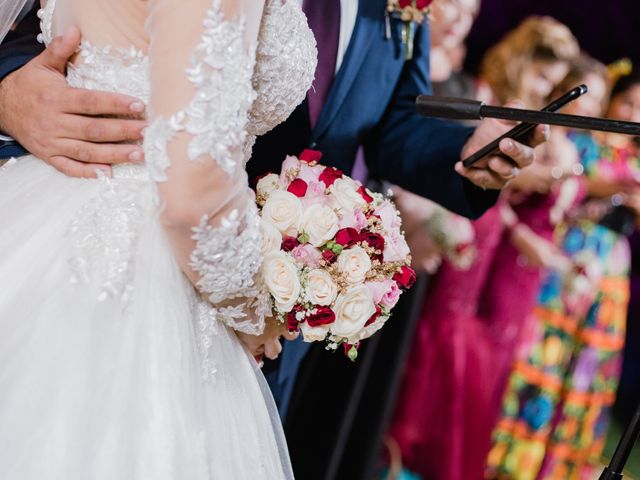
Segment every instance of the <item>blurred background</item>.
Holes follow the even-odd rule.
[[[467,70],[475,74],[484,53],[506,33],[514,28],[525,18],[530,15],[550,15],[570,27],[573,33],[578,39],[583,49],[601,61],[609,63],[623,57],[628,57],[635,63],[640,62],[640,3],[636,0],[610,0],[606,1],[592,0],[482,0],[479,14],[466,43],[468,48]]]

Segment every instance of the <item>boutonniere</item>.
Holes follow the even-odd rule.
[[[429,7],[433,0],[388,0],[386,14],[386,31],[387,39],[391,38],[390,15],[400,19],[404,24],[402,32],[402,42],[404,46],[405,56],[405,60],[411,60],[413,57],[416,26],[423,23],[429,12]]]

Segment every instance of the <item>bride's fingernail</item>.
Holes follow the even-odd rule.
[[[135,102],[130,105],[130,109],[131,111],[136,113],[140,113],[144,112],[145,108],[145,107],[144,103],[140,102]]]
[[[144,157],[143,152],[139,150],[138,150],[131,152],[128,157],[130,161],[138,163],[142,162]]]

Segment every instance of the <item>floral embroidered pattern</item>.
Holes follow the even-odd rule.
[[[206,215],[202,217],[201,224],[193,229],[193,238],[196,242],[196,247],[191,256],[191,268],[202,276],[197,284],[198,289],[208,296],[208,300],[214,304],[219,304],[237,299],[242,299],[241,303],[217,309],[219,320],[236,330],[251,334],[260,334],[264,328],[264,318],[270,311],[269,300],[261,285],[256,282],[262,262],[260,221],[255,204],[251,203],[248,207],[245,215],[242,219],[236,209],[223,219],[220,226],[216,228],[209,224],[210,219]],[[247,311],[252,311],[255,315],[255,321],[247,321]]]
[[[258,95],[250,115],[251,119],[248,130],[251,135],[261,136],[288,118],[293,111],[304,99],[314,79],[317,63],[317,50],[315,38],[307,23],[306,18],[296,1],[289,0],[284,3],[280,0],[272,0],[267,3],[261,27],[257,55],[257,61],[252,84]]]
[[[239,165],[244,156],[243,147],[247,138],[248,113],[256,96],[250,81],[255,66],[255,52],[248,52],[244,44],[245,19],[234,22],[227,21],[220,9],[221,0],[213,0],[213,6],[208,12],[203,24],[205,29],[201,42],[197,45],[186,74],[189,80],[196,88],[196,93],[190,104],[183,110],[166,119],[157,117],[151,125],[144,141],[148,160],[153,166],[153,178],[159,181],[167,177],[159,173],[170,165],[165,145],[178,133],[184,131],[193,136],[189,143],[187,155],[192,162],[204,156],[211,156],[230,177]]]
[[[150,69],[149,57],[143,52],[133,47],[116,49],[110,46],[98,47],[85,40],[81,45],[80,56],[82,61],[77,65],[69,64],[67,71],[67,81],[72,86],[92,90],[117,92],[129,95],[148,103],[150,95],[149,87]]]
[[[76,215],[70,226],[69,235],[74,253],[73,257],[69,260],[72,272],[71,282],[98,282],[100,290],[97,300],[102,301],[112,298],[126,303],[130,299],[133,289],[134,260],[139,228],[148,208],[144,200],[139,176],[141,172],[134,166],[129,173],[131,177],[126,181],[123,174],[119,180],[114,180],[101,176],[100,180],[99,194],[87,203]],[[120,173],[124,174],[125,170],[120,169]]]
[[[215,361],[211,355],[211,350],[213,343],[212,338],[218,334],[218,325],[216,311],[207,301],[198,300],[196,307],[197,311],[198,347],[201,358],[201,378],[203,382],[212,382],[217,371],[217,367]]]

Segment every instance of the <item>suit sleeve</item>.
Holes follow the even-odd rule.
[[[415,100],[418,95],[432,92],[429,77],[429,31],[426,25],[417,31],[414,59],[406,63],[391,103],[381,123],[365,143],[367,163],[373,174],[397,184],[408,190],[434,201],[454,212],[469,218],[478,218],[497,201],[499,191],[486,191],[476,186],[455,172],[454,165],[460,158],[461,151],[466,141],[473,134],[473,129],[437,119],[420,116],[416,111]]]
[[[11,73],[19,69],[43,51],[44,47],[37,40],[37,28],[34,28],[37,24],[36,10],[34,8],[29,14],[21,23],[15,31],[10,31],[0,46],[0,82]],[[20,145],[13,141],[9,141],[2,139],[0,141],[0,159],[23,155],[27,153]]]

